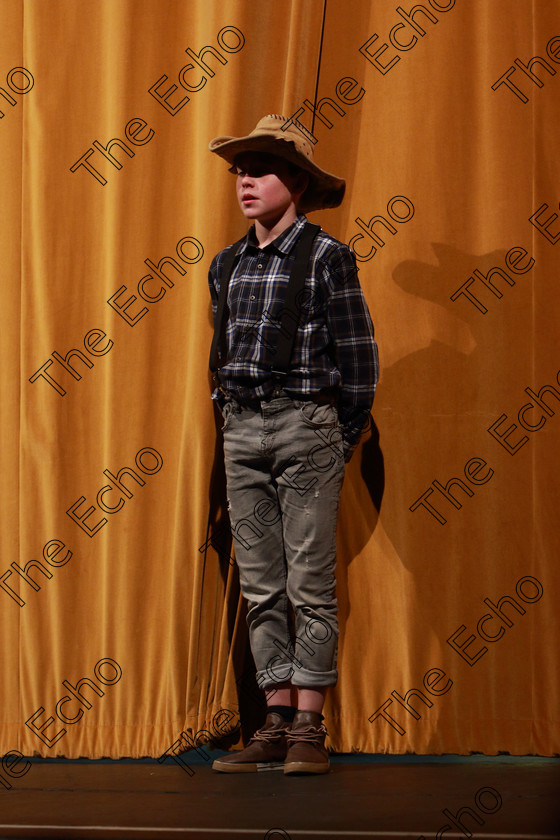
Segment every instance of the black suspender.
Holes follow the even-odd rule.
[[[280,322],[280,335],[273,362],[272,371],[276,381],[283,381],[289,370],[296,333],[300,319],[299,315],[298,298],[303,291],[314,238],[321,228],[317,225],[307,223],[296,245],[294,262],[290,276]]]
[[[289,370],[297,328],[300,320],[297,306],[298,297],[303,290],[314,239],[321,227],[307,222],[296,245],[294,263],[292,267],[280,320],[280,337],[275,351],[272,372],[277,383],[284,379]],[[236,258],[236,251],[245,238],[245,237],[230,247],[225,257],[220,279],[221,281],[215,323],[215,330],[210,355],[210,368],[217,378],[219,366],[225,362],[225,346],[224,325],[228,286]]]
[[[225,312],[227,304],[227,293],[230,279],[233,269],[237,254],[236,253],[239,246],[245,239],[245,236],[231,246],[225,256],[221,275],[220,292],[219,292],[214,334],[210,352],[209,367],[213,374],[216,374],[219,367],[219,362],[225,362],[226,352],[224,330]]]

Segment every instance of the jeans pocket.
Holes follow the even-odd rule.
[[[299,414],[303,422],[308,426],[312,428],[331,428],[339,426],[338,411],[335,405],[327,404],[319,405],[311,401],[303,402],[303,404],[299,410]]]
[[[221,429],[222,432],[226,431],[231,423],[231,419],[234,413],[234,406],[232,401],[226,401],[221,409],[221,411],[224,422]]]

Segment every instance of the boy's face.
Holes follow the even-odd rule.
[[[296,209],[297,202],[307,185],[307,176],[303,173],[296,175],[291,174],[289,164],[281,158],[261,152],[244,152],[236,157],[234,169],[237,173],[236,191],[240,207],[246,218],[270,223],[282,218],[290,208]]]

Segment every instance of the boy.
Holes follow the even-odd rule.
[[[223,772],[252,772],[262,769],[284,769],[284,773],[326,773],[329,769],[322,712],[326,688],[337,683],[337,602],[335,593],[336,525],[344,472],[371,410],[378,374],[378,358],[370,315],[358,281],[355,258],[349,247],[308,223],[304,213],[341,204],[346,183],[316,166],[305,127],[278,114],[264,117],[246,138],[216,137],[208,147],[228,162],[237,178],[237,198],[244,216],[254,222],[245,238],[213,258],[209,274],[215,329],[210,362],[218,385],[213,394],[224,416],[223,434],[229,511],[242,592],[248,602],[249,637],[259,682],[267,697],[267,719],[242,751],[214,761],[212,769]],[[294,610],[295,644],[291,641],[289,602]]]

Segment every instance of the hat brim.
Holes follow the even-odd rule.
[[[299,203],[298,210],[305,213],[315,210],[339,207],[343,199],[346,185],[344,180],[323,170],[296,149],[294,142],[275,138],[267,134],[254,134],[250,136],[240,138],[230,137],[216,137],[209,143],[209,150],[232,164],[236,156],[245,151],[264,152],[284,159],[299,167],[310,175],[310,182]]]

